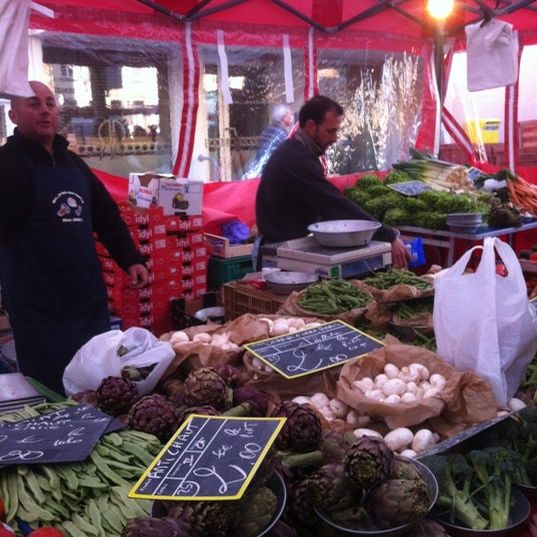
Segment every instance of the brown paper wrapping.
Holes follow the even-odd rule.
[[[244,352],[243,348],[232,351],[227,351],[217,347],[199,342],[191,342],[172,345],[176,355],[162,378],[167,378],[173,375],[181,368],[184,373],[200,367],[208,367],[223,364],[239,365],[241,356]],[[183,330],[190,338],[199,333],[205,332],[211,334],[222,334],[228,331],[230,341],[238,345],[245,343],[269,338],[269,324],[260,320],[265,317],[274,320],[283,317],[276,315],[264,315],[246,314],[224,324],[209,324],[190,327]],[[160,339],[169,341],[173,332],[169,332],[162,335]],[[305,318],[304,322],[309,323],[321,320],[316,318]]]
[[[364,285],[374,297],[377,302],[382,303],[394,302],[427,297],[434,296],[434,288],[427,290],[421,290],[412,285],[400,284],[384,290],[370,286]]]
[[[446,436],[456,433],[470,424],[490,419],[496,415],[496,406],[494,396],[490,387],[487,383],[472,372],[461,373],[432,352],[420,347],[400,344],[393,344],[383,348],[377,349],[363,358],[350,361],[344,364],[337,386],[337,397],[356,410],[361,413],[384,419],[390,429],[417,425],[429,420],[437,432]],[[358,390],[352,390],[352,382],[367,376],[373,378],[383,371],[385,363],[392,363],[400,368],[413,363],[419,363],[425,365],[431,373],[440,373],[446,380],[446,385],[443,391],[436,397],[411,403],[389,404],[371,400]]]
[[[317,313],[303,309],[299,306],[299,300],[307,290],[303,290],[298,292],[293,291],[279,308],[278,314],[295,316],[300,317],[315,317],[324,321],[341,320],[353,325],[358,320],[365,316],[370,305],[374,304],[373,299],[367,306],[360,308],[356,308],[337,314],[330,314],[326,315]],[[374,298],[370,288],[364,284],[359,280],[349,280],[348,282],[353,284],[359,287],[373,298]]]

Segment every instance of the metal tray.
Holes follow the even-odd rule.
[[[319,277],[315,274],[306,272],[290,271],[277,271],[266,274],[264,277],[268,287],[276,294],[288,294],[293,291],[301,290],[318,281]]]
[[[369,243],[375,233],[382,225],[378,222],[367,220],[333,220],[329,221],[320,222],[309,225],[307,229],[313,234],[315,238],[321,245],[331,247],[344,247],[363,246]]]

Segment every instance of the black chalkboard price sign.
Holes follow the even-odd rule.
[[[362,356],[378,348],[383,347],[383,343],[376,339],[340,320],[336,320],[323,324],[318,327],[264,340],[254,343],[244,345],[249,351],[288,379],[299,377],[340,365],[348,360]]]
[[[192,415],[179,429],[129,493],[129,497],[143,499],[194,500],[231,500],[241,498],[259,466],[285,422],[285,418],[240,418],[236,417]]]
[[[24,464],[40,464],[60,462],[72,462],[85,460],[108,427],[114,418],[88,405],[77,405],[37,417],[13,423],[0,423],[0,467],[4,466]]]

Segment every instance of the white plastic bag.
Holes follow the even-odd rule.
[[[477,246],[469,250],[451,267],[435,280],[435,294],[433,320],[438,354],[460,371],[473,370],[491,385],[499,405],[504,406],[517,390],[522,380],[525,368],[535,355],[537,348],[537,317],[528,300],[525,282],[519,262],[510,246],[496,238],[485,238],[483,246]],[[463,274],[473,250],[482,249],[482,256],[476,272],[472,274]],[[496,251],[507,269],[505,277],[496,274]]]
[[[160,341],[150,332],[144,328],[132,327],[123,332],[119,330],[114,330],[97,335],[80,348],[65,369],[63,377],[63,382],[66,394],[71,395],[83,391],[97,389],[103,379],[109,376],[121,376],[121,369],[126,366],[142,367],[155,366],[144,380],[135,382],[141,395],[145,395],[151,392],[175,356],[172,346],[168,342]]]

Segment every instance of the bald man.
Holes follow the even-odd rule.
[[[55,97],[47,86],[39,82],[29,82],[35,96],[27,98],[16,97],[11,100],[10,120],[17,126],[14,133],[0,149],[0,283],[3,307],[7,310],[14,335],[19,368],[25,374],[35,378],[54,390],[63,391],[62,380],[63,370],[78,349],[93,336],[108,330],[110,325],[106,291],[93,237],[94,231],[119,265],[130,274],[133,286],[140,287],[148,283],[148,273],[113,200],[104,186],[76,154],[68,150],[68,140],[57,134],[58,110]]]

